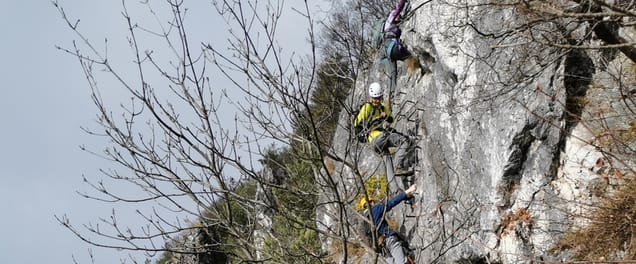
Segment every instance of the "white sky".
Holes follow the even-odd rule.
[[[76,39],[50,1],[18,0],[3,0],[0,10],[0,19],[3,36],[0,41],[0,74],[3,92],[0,98],[0,120],[2,124],[0,132],[0,210],[0,263],[14,264],[31,263],[73,263],[73,256],[81,263],[90,263],[87,250],[92,249],[96,259],[95,263],[117,263],[129,253],[114,250],[94,248],[76,238],[55,220],[54,215],[68,215],[75,225],[93,222],[99,217],[108,217],[114,205],[99,203],[81,198],[75,191],[90,191],[89,187],[82,184],[82,174],[93,179],[100,177],[98,168],[109,168],[108,163],[79,149],[79,145],[86,145],[95,150],[101,150],[106,142],[83,132],[80,127],[97,127],[95,121],[97,112],[90,98],[90,91],[76,59],[55,49],[55,45],[71,47],[71,41]],[[116,54],[130,55],[123,36],[125,30],[121,13],[121,1],[58,0],[71,17],[79,18],[89,37],[96,40],[108,38],[110,44],[109,55],[115,59],[129,60],[129,57],[120,57]],[[305,28],[297,28],[303,23],[290,23],[282,26],[281,32],[287,32],[297,38],[286,42],[305,49]],[[215,36],[211,31],[222,29],[226,25],[212,25],[202,22],[201,26],[194,26],[190,29],[195,36]],[[194,11],[215,15],[211,1],[191,1],[199,5]],[[123,217],[130,220],[130,211],[123,210]],[[204,17],[196,21],[209,21],[214,18]],[[151,0],[157,5],[166,1]],[[115,99],[117,94],[107,95]],[[129,225],[136,225],[133,219]],[[132,252],[136,257],[142,254]],[[132,6],[136,1],[129,1]]]

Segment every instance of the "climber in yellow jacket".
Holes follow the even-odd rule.
[[[369,86],[369,92],[370,102],[363,105],[360,110],[354,122],[354,127],[363,127],[368,134],[367,139],[372,145],[377,153],[382,154],[387,154],[390,147],[396,147],[395,159],[397,162],[395,173],[397,175],[413,173],[409,168],[410,164],[405,164],[405,159],[408,152],[413,145],[408,137],[394,130],[390,125],[394,120],[390,109],[383,100],[383,91],[382,87],[379,83],[375,82]],[[394,192],[399,189],[393,189]],[[393,182],[393,179],[388,180]]]

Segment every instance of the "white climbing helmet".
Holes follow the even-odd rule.
[[[380,84],[376,82],[374,82],[370,84],[369,89],[369,95],[371,98],[375,98],[383,96],[383,90]]]

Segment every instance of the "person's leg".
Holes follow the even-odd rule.
[[[405,159],[410,150],[412,146],[411,140],[406,136],[402,134],[397,132],[393,132],[388,136],[388,140],[391,146],[398,148],[395,154],[395,164],[398,169],[407,169],[411,164],[404,164]]]
[[[387,196],[392,196],[403,190],[404,190],[399,184],[397,178],[396,180],[395,174],[394,167],[391,155],[387,152],[384,156],[384,160],[386,172],[386,176],[388,185]]]
[[[411,56],[410,52],[403,46],[399,45],[397,49],[397,53],[395,57],[395,60],[403,61]]]
[[[401,241],[394,236],[391,236],[385,239],[385,247],[389,250],[389,254],[385,256],[385,260],[387,263],[394,264],[403,264],[407,263],[407,259],[403,249]]]
[[[405,135],[406,139],[403,143],[403,147],[405,150],[401,160],[398,160],[399,162],[397,166],[401,168],[408,169],[413,167],[417,161],[416,155],[418,155],[414,152],[416,151],[416,143],[412,137],[406,136]]]
[[[388,152],[388,148],[391,147],[389,140],[388,142],[388,137],[386,132],[377,136],[371,141],[371,145],[372,145],[375,152],[381,155],[383,155]]]
[[[389,81],[389,102],[392,103],[394,92],[396,88],[397,84],[397,60],[393,58],[395,58],[395,53],[398,45],[398,41],[394,38],[390,38],[385,41],[386,53],[386,63],[385,68],[388,75]]]
[[[389,194],[393,194],[401,190],[397,180],[395,178],[394,166],[393,163],[392,158],[389,152],[389,147],[394,147],[395,145],[390,141],[391,133],[385,132],[380,135],[374,138],[371,143],[375,151],[383,157],[385,163],[386,171],[386,178],[389,189],[388,190]]]
[[[389,76],[389,102],[393,102],[394,91],[395,91],[397,84],[397,61],[391,59],[387,59],[386,65],[388,74]]]
[[[401,41],[395,41],[390,51],[389,58],[394,61],[402,61],[411,56],[410,52],[408,50],[405,45],[402,44]]]

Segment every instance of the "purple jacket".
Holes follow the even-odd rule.
[[[405,6],[406,0],[398,0],[398,2],[395,8],[390,12],[388,17],[385,22],[384,27],[385,36],[388,38],[395,38],[399,39],[401,32],[400,28],[398,26],[395,22],[395,20]]]

